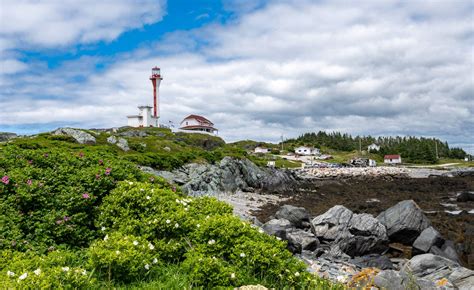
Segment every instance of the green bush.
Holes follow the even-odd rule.
[[[32,289],[45,288],[89,288],[95,285],[97,281],[92,277],[92,273],[89,269],[82,267],[83,257],[67,251],[55,251],[43,256],[39,256],[32,253],[13,252],[8,250],[0,251],[1,258],[0,285],[4,288],[28,288]]]
[[[266,276],[274,277],[272,283],[289,285],[301,283],[307,279],[304,264],[293,257],[286,249],[286,244],[258,231],[249,224],[232,215],[232,209],[226,204],[209,197],[197,198],[188,198],[178,191],[151,184],[136,182],[120,182],[115,190],[105,197],[100,208],[99,226],[111,231],[116,231],[129,235],[142,236],[155,245],[160,255],[155,257],[164,263],[183,261],[183,265],[190,273],[193,283],[201,286],[238,285],[242,282],[256,283]]]
[[[10,248],[23,251],[32,249],[44,251],[51,247],[57,247],[61,245],[73,247],[85,247],[96,238],[96,230],[94,223],[97,213],[97,206],[101,204],[102,198],[114,188],[119,180],[145,180],[149,178],[132,164],[109,156],[101,156],[95,153],[72,152],[58,149],[40,150],[21,149],[16,146],[8,146],[2,150],[2,156],[0,160],[0,176],[8,179],[8,183],[0,183],[0,207],[2,214],[0,218],[0,249]]]
[[[90,260],[89,261],[91,268],[94,268],[98,277],[109,282],[113,280],[124,282],[128,282],[136,280],[147,275],[159,266],[159,253],[152,243],[141,237],[130,235],[125,235],[119,232],[115,232],[106,235],[103,239],[95,242],[90,246],[89,251]]]

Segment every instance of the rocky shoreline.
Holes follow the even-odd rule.
[[[306,208],[284,205],[278,210],[273,218],[262,226],[264,231],[288,242],[288,249],[308,264],[308,270],[322,277],[354,287],[377,287],[387,289],[405,289],[415,286],[424,289],[472,289],[474,285],[474,271],[461,266],[452,241],[444,239],[432,226],[428,218],[413,200],[405,200],[388,209],[375,218],[369,214],[356,214],[343,206],[335,206],[322,215],[311,218]],[[405,256],[404,250],[409,250],[409,257]]]
[[[189,164],[174,172],[158,171],[143,166],[142,170],[161,176],[181,186],[185,192],[191,195],[212,195],[233,205],[235,213],[245,219],[251,220],[269,234],[288,241],[288,248],[308,264],[308,270],[333,281],[355,286],[373,282],[375,286],[391,289],[403,289],[415,284],[423,288],[440,288],[467,289],[474,286],[474,272],[463,265],[472,266],[474,241],[473,214],[468,213],[468,209],[473,207],[469,192],[473,190],[474,183],[470,177],[473,171],[441,171],[437,173],[410,178],[406,170],[390,170],[390,174],[370,174],[326,176],[322,178],[311,176],[302,176],[300,171],[281,170],[270,168],[261,168],[249,161],[227,157],[217,164]],[[450,214],[443,205],[458,200],[456,207],[463,212],[457,215]],[[370,172],[363,169],[356,169],[360,172]]]

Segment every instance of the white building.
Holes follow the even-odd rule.
[[[254,153],[269,153],[270,151],[270,149],[268,148],[261,147],[257,147],[254,149]]]
[[[150,77],[153,87],[153,106],[139,106],[139,111],[138,115],[133,115],[127,116],[128,120],[128,126],[133,127],[159,127],[159,87],[162,79],[159,67],[153,67],[152,70],[152,74]]]
[[[205,117],[197,115],[189,115],[181,121],[180,126],[180,131],[190,132],[201,133],[216,134],[218,131],[218,129],[214,128],[214,123],[213,123]]]
[[[305,146],[300,146],[296,148],[295,149],[295,153],[299,155],[318,155],[320,154],[320,150],[317,148]]]
[[[138,107],[139,111],[138,115],[135,115],[127,116],[128,120],[128,126],[133,127],[158,127],[159,125],[158,121],[158,117],[155,118],[152,113],[152,111],[153,107],[149,106],[140,106]]]
[[[384,158],[384,163],[389,164],[400,164],[402,162],[401,157],[400,155],[385,155]]]
[[[372,143],[372,144],[368,146],[368,150],[369,152],[372,151],[378,151],[380,150],[380,146],[374,143]]]

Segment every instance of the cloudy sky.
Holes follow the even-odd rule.
[[[202,114],[213,121],[227,141],[250,139],[277,141],[282,134],[287,138],[306,132],[322,130],[337,130],[353,134],[388,135],[418,135],[438,137],[472,152],[474,129],[474,1],[433,1],[360,0],[346,1],[183,0],[0,0],[0,130],[27,134],[50,130],[60,126],[95,128],[126,125],[126,115],[137,114],[137,104],[152,104],[152,86],[148,79],[153,65],[161,66],[163,79],[161,86],[161,123],[178,122],[189,113]]]

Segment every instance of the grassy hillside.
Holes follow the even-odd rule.
[[[232,215],[232,207],[211,197],[193,198],[184,195],[177,186],[140,171],[132,160],[138,158],[158,164],[164,168],[171,168],[189,160],[217,160],[225,154],[245,156],[241,149],[226,146],[221,139],[205,135],[187,136],[160,129],[144,129],[131,134],[129,129],[114,134],[127,133],[131,151],[125,152],[105,140],[111,135],[106,132],[92,132],[97,138],[97,145],[79,145],[68,137],[43,134],[30,138],[20,138],[0,145],[0,285],[7,288],[132,288],[136,289],[149,288],[233,287],[249,284],[258,284],[279,288],[287,287],[321,289],[342,288],[306,273],[304,264],[293,257],[283,242],[264,234],[260,230]],[[140,137],[131,135],[144,133],[148,135]],[[165,159],[158,163],[157,158]]]

